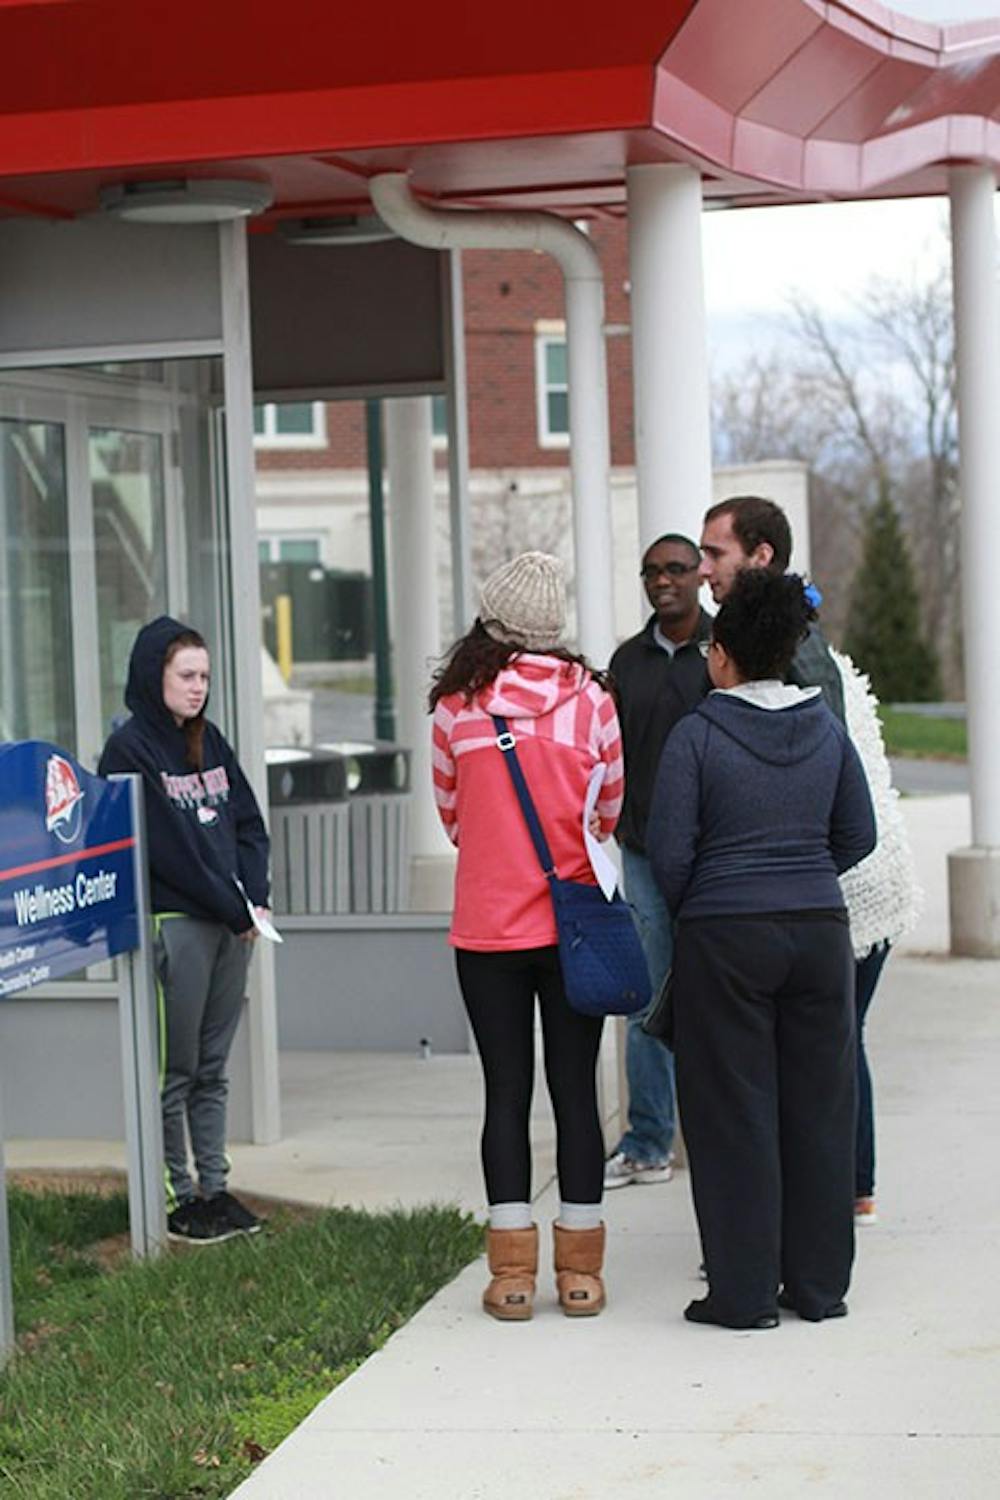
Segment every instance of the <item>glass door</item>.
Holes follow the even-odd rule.
[[[105,733],[123,712],[123,699],[129,656],[136,633],[143,624],[168,610],[169,600],[165,502],[164,441],[161,433],[92,426],[88,432],[88,463],[96,581],[97,649],[101,728]]]
[[[65,430],[60,422],[0,417],[0,739],[42,738],[75,749],[76,736],[72,625],[70,603],[70,560]]]

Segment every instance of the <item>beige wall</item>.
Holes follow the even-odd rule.
[[[478,582],[496,562],[520,550],[535,547],[562,555],[572,580],[572,539],[569,472],[562,468],[475,470],[470,477],[474,574]],[[321,539],[321,558],[326,566],[367,572],[370,567],[366,475],[357,469],[300,474],[257,474],[257,524],[261,534],[315,535]],[[775,500],[788,514],[795,540],[793,566],[809,571],[808,476],[805,465],[788,461],[718,468],[713,477],[713,500],[752,492]],[[634,471],[630,468],[612,471],[615,622],[619,640],[639,630],[647,610],[639,579],[638,519]],[[443,641],[452,638],[446,478],[440,471],[436,483],[439,577]]]

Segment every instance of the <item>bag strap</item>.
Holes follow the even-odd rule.
[[[555,874],[554,862],[533,800],[530,793],[516,750],[516,742],[505,718],[497,715],[491,715],[497,734],[496,745],[502,752],[538,858],[546,878],[552,878]]]

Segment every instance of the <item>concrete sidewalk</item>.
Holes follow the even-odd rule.
[[[547,1269],[534,1322],[501,1326],[478,1311],[485,1267],[473,1264],[318,1408],[237,1492],[241,1500],[500,1500],[604,1500],[608,1496],[721,1500],[755,1494],[774,1500],[812,1495],[853,1500],[977,1500],[1000,1491],[1000,1178],[997,1167],[1000,1061],[1000,1001],[994,964],[894,957],[871,1015],[871,1046],[878,1095],[880,1224],[862,1231],[848,1319],[817,1327],[787,1315],[775,1332],[750,1334],[687,1325],[682,1306],[700,1291],[697,1242],[686,1173],[665,1186],[621,1189],[607,1200],[609,1308],[595,1321],[571,1322],[556,1311]],[[431,1108],[453,1110],[451,1143],[438,1182],[448,1183],[447,1161],[475,1163],[475,1129],[465,1117],[464,1084]],[[547,1226],[556,1205],[551,1186],[538,1201],[538,1220]]]

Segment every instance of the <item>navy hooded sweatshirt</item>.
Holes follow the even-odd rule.
[[[844,904],[837,877],[870,853],[875,843],[874,813],[862,764],[846,732],[818,695],[803,696],[783,708],[765,708],[728,693],[713,692],[672,731],[665,745],[657,775],[647,833],[647,850],[655,878],[673,915],[680,918],[840,909]]]
[[[162,699],[163,662],[170,643],[189,628],[165,615],[139,630],[131,655],[124,699],[133,716],[108,738],[98,768],[99,775],[132,770],[143,775],[152,907],[154,912],[176,912],[221,923],[237,934],[253,925],[236,883],[238,877],[254,906],[267,906],[269,841],[258,804],[229,744],[215,725],[205,720],[201,771],[188,764],[185,735]]]

